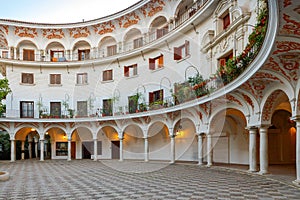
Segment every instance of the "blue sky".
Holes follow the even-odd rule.
[[[49,23],[68,23],[79,22],[83,20],[87,21],[89,20],[98,18],[112,14],[122,10],[134,4],[140,0],[0,0],[0,19],[10,19],[30,22]]]

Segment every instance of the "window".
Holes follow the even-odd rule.
[[[164,67],[163,66],[163,60],[164,62],[163,57],[163,56],[161,53],[161,55],[155,58],[149,58],[149,68],[150,70],[154,70],[160,68]]]
[[[20,104],[20,118],[33,118],[34,116],[34,102],[32,101],[21,101]]]
[[[103,99],[103,106],[102,115],[105,116],[112,116],[112,99]]]
[[[61,117],[61,102],[50,102],[50,114],[52,117],[56,117],[57,118]]]
[[[222,19],[223,23],[223,29],[225,30],[230,24],[230,16],[228,12]]]
[[[136,76],[137,74],[137,64],[133,64],[135,65],[128,66],[124,66],[124,75],[125,77],[129,77]]]
[[[78,49],[78,59],[79,61],[89,59],[90,50],[89,49],[81,50]]]
[[[88,108],[87,103],[87,101],[78,101],[77,104],[77,115],[83,117],[83,116],[87,116],[88,115],[87,112]]]
[[[61,74],[50,74],[50,84],[52,85],[56,85],[61,84]]]
[[[221,57],[218,61],[219,65],[219,67],[222,67],[226,65],[226,63],[228,60],[233,58],[233,53],[231,52],[225,56]]]
[[[167,34],[168,32],[168,25],[165,25],[165,26],[156,30],[156,34],[157,38],[158,39],[163,36]]]
[[[149,92],[149,102],[150,104],[155,102],[159,102],[157,103],[162,104],[163,100],[163,89],[159,90],[153,92]]]
[[[31,73],[22,73],[21,82],[21,83],[28,84],[33,84],[34,82],[34,75]]]
[[[88,82],[87,73],[79,73],[78,72],[77,77],[76,83],[80,85],[87,84]]]
[[[113,46],[108,46],[107,49],[107,56],[109,56],[116,55],[117,51],[117,45],[111,45]]]
[[[35,59],[34,56],[34,50],[28,49],[23,49],[23,60],[32,61],[36,60]]]
[[[2,51],[2,58],[8,58],[8,51]]]
[[[138,48],[143,46],[143,38],[141,37],[139,38],[138,38],[133,41],[134,45],[134,49]]]
[[[112,70],[106,70],[104,71],[103,72],[103,79],[101,80],[105,81],[108,81],[113,80],[112,75]]]
[[[66,142],[56,142],[56,156],[67,156],[68,154],[68,143]]]
[[[55,62],[60,61],[65,61],[64,55],[64,51],[63,50],[59,50],[55,51],[56,50],[52,50],[50,51],[51,61]]]
[[[186,40],[184,45],[178,47],[174,47],[174,60],[181,60],[181,59],[190,55],[190,48],[189,41]]]

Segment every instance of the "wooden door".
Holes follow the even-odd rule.
[[[120,141],[111,141],[112,149],[111,147],[112,151],[112,159],[119,159],[120,157]]]
[[[73,159],[77,158],[75,157],[76,155],[76,142],[71,142],[71,158]]]

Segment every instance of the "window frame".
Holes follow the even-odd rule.
[[[34,73],[21,73],[21,82],[22,84],[33,85],[34,83]]]
[[[112,81],[113,79],[113,70],[111,69],[107,70],[104,70],[102,73],[102,80],[103,82]]]
[[[61,85],[61,74],[49,74],[49,85]]]
[[[190,42],[187,40],[184,41],[186,42],[182,45],[178,47],[174,47],[174,60],[181,60],[189,56],[190,56]],[[183,56],[183,52],[184,50],[184,54]]]
[[[20,101],[20,118],[34,118],[34,101]],[[27,105],[27,109],[25,110],[24,111],[23,107],[24,109],[23,104],[26,104]],[[29,108],[31,109],[28,109]]]
[[[87,85],[88,83],[88,74],[85,72],[81,73],[77,73],[76,76],[76,84],[79,85]],[[83,76],[82,77],[82,78],[79,77]]]
[[[137,68],[137,64],[132,64],[134,65],[124,66],[124,77],[133,77],[138,75],[137,70],[138,70]],[[131,72],[133,73],[130,73]]]
[[[163,68],[164,66],[164,58],[163,54],[160,55],[154,58],[149,58],[149,69],[153,71],[159,69]],[[156,67],[157,60],[158,62],[157,66]]]
[[[115,44],[113,45],[107,46],[107,56],[112,56],[117,54],[117,45]]]

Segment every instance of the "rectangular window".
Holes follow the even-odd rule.
[[[167,34],[168,32],[168,25],[165,25],[165,26],[156,30],[156,34],[157,38],[158,39]]]
[[[138,48],[143,46],[143,38],[141,37],[139,38],[138,38],[133,41],[134,43],[134,49]]]
[[[88,115],[87,112],[88,108],[87,101],[77,101],[77,116],[83,117]]]
[[[111,56],[116,55],[117,51],[117,45],[111,45],[113,46],[108,46],[107,49],[107,56]]]
[[[22,73],[21,78],[21,83],[28,84],[33,84],[34,82],[34,77],[33,73]]]
[[[149,92],[149,102],[150,104],[155,102],[160,103],[162,104],[163,100],[163,89],[159,90],[153,92]]]
[[[227,14],[222,18],[223,20],[223,29],[225,30],[230,24],[230,17],[229,13]]]
[[[78,48],[78,59],[79,61],[89,59],[90,55],[90,49],[80,50]]]
[[[231,52],[225,56],[221,57],[218,61],[219,61],[219,67],[222,67],[226,65],[226,63],[228,60],[233,58],[233,53]]]
[[[105,116],[112,116],[112,107],[113,109],[112,105],[113,107],[112,103],[112,99],[103,99],[103,106],[102,115]]]
[[[124,75],[125,77],[129,77],[136,76],[137,74],[137,64],[133,64],[135,65],[128,66],[124,66]]]
[[[163,55],[161,53],[161,55],[155,58],[149,58],[149,68],[150,70],[154,70],[160,68],[162,68],[164,63]]]
[[[53,85],[61,84],[61,74],[50,74],[50,84]]]
[[[28,49],[23,49],[23,60],[30,61],[34,61],[35,60],[34,55],[34,50]]]
[[[52,50],[50,51],[51,61],[56,62],[61,61],[65,61],[64,52],[63,50]]]
[[[101,80],[105,81],[108,81],[113,80],[112,72],[114,71],[111,70],[107,70],[103,71],[103,79]]]
[[[21,101],[20,104],[20,118],[34,118],[34,102],[32,101]]]
[[[87,73],[79,73],[78,72],[77,77],[76,83],[80,85],[87,84],[88,82],[88,80]]]
[[[2,51],[2,58],[8,58],[8,51]]]
[[[190,55],[190,46],[189,41],[186,40],[184,45],[182,45],[178,47],[174,47],[174,60],[180,60]]]
[[[61,102],[50,102],[50,114],[52,117],[56,117],[57,118],[61,117]]]
[[[67,156],[68,154],[68,143],[66,142],[56,142],[56,156]]]

